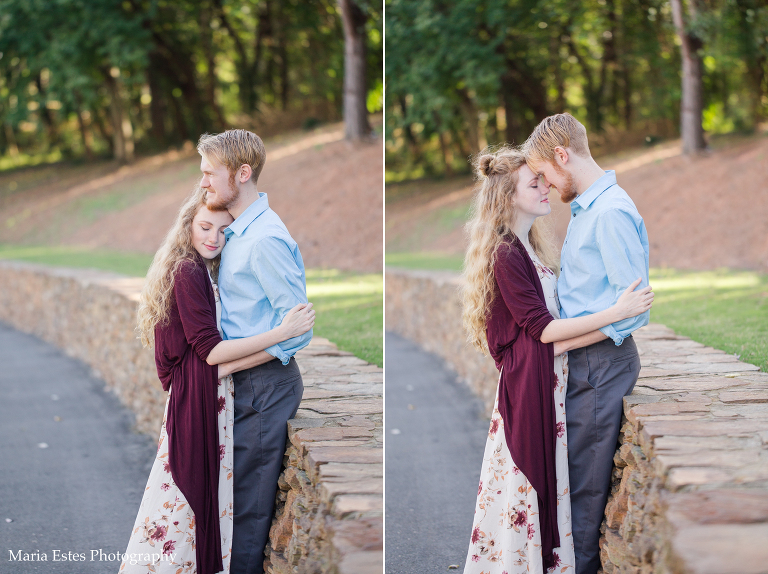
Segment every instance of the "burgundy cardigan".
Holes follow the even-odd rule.
[[[557,512],[556,467],[555,463],[556,425],[554,393],[555,385],[553,344],[541,343],[540,338],[545,327],[554,319],[547,308],[540,280],[534,265],[524,246],[516,238],[498,247],[494,269],[496,287],[486,330],[489,349],[501,373],[498,406],[504,425],[505,438],[513,461],[526,477],[537,493],[539,510],[544,571],[554,565],[553,549],[560,545]]]
[[[173,389],[169,401],[166,420],[170,471],[174,481],[188,502],[195,516],[197,574],[213,574],[223,570],[218,503],[219,454],[217,388],[218,367],[207,365],[206,359],[213,348],[222,340],[217,329],[215,301],[212,285],[202,257],[196,254],[194,261],[184,261],[177,270],[174,281],[174,301],[169,313],[169,322],[155,329],[155,358],[158,374],[164,390]]]

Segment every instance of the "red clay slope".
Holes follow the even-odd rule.
[[[267,161],[258,183],[259,190],[268,193],[270,205],[279,215],[300,247],[306,267],[376,272],[382,269],[383,244],[383,145],[380,138],[370,143],[352,145],[343,140],[343,125],[335,124],[307,134],[294,134],[285,141],[267,140]],[[0,230],[0,242],[57,243],[124,251],[154,253],[172,223],[183,200],[199,180],[199,156],[192,150],[185,152],[171,152],[140,160],[134,165],[119,168],[108,165],[61,169],[63,175],[0,200],[1,219],[7,223]],[[0,177],[0,184],[20,174]],[[124,207],[113,207],[123,201]]]

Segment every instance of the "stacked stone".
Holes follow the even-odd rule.
[[[386,273],[385,306],[387,328],[413,341],[418,341],[420,347],[445,359],[462,379],[484,403],[489,417],[494,405],[498,373],[493,359],[482,354],[468,344],[462,321],[462,307],[460,297],[461,280],[459,274],[451,272],[403,270],[388,268]]]
[[[296,572],[347,574],[380,574],[383,569],[383,468],[382,409],[383,373],[381,369],[344,352],[323,339],[302,352],[299,361],[305,387],[302,403],[295,419],[289,422],[290,445],[286,454],[286,469],[280,479],[277,511],[270,535],[269,572],[276,574],[292,574]]]
[[[649,325],[634,334],[643,361],[640,377],[632,395],[625,398],[625,422],[620,447],[615,456],[616,467],[601,540],[601,557],[606,574],[683,572],[701,574],[751,573],[768,572],[768,374],[736,357],[679,336],[662,325]]]
[[[55,268],[27,263],[2,261],[0,265],[0,285],[4,291],[0,302],[0,320],[23,332],[30,333],[64,350],[67,354],[84,362],[92,368],[95,376],[101,379],[136,416],[136,429],[153,437],[159,435],[166,398],[157,376],[153,351],[142,347],[135,331],[137,302],[144,279],[87,269]]]
[[[675,334],[665,326],[652,324],[634,333],[642,361],[641,375],[631,396],[625,398],[623,428],[615,458],[616,465],[600,543],[605,574],[630,573],[745,574],[768,573],[768,374],[736,357]],[[492,361],[467,345],[460,319],[459,278],[457,274],[388,269],[386,274],[387,328],[418,342],[425,349],[442,356],[487,404],[492,404],[498,375]]]
[[[338,349],[327,340],[317,337],[297,355],[305,386],[304,396],[296,418],[289,422],[289,439],[268,552],[270,574],[380,574],[383,569],[383,370]],[[33,264],[2,261],[0,265],[0,284],[5,294],[0,300],[0,321],[52,343],[91,366],[98,377],[136,414],[136,429],[156,438],[160,429],[166,398],[156,374],[153,350],[143,348],[135,335],[136,307],[143,280],[92,270],[51,268]]]

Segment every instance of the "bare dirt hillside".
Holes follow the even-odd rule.
[[[110,162],[81,166],[46,166],[0,175],[0,243],[69,244],[102,249],[154,253],[172,223],[181,202],[199,180],[199,155],[191,148],[141,159],[131,166],[119,167]],[[259,190],[268,193],[270,205],[280,216],[299,245],[307,267],[380,272],[382,264],[383,187],[383,146],[380,138],[370,143],[351,145],[343,140],[343,125],[335,124],[307,133],[298,133],[266,141],[267,161],[259,181]]]
[[[721,267],[768,270],[768,137],[762,135],[749,138],[731,138],[718,144],[718,149],[702,157],[686,158],[680,155],[678,141],[618,156],[600,158],[598,162],[604,169],[615,169],[619,183],[633,199],[645,221],[651,246],[651,266],[687,269],[712,269]],[[472,193],[472,182],[469,177],[448,182],[412,183],[387,188],[386,223],[387,252],[430,251],[461,254],[466,246],[461,226],[465,220]],[[554,192],[550,197],[553,208],[553,221],[559,243],[563,240],[571,210]]]

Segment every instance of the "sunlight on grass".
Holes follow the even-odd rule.
[[[687,336],[699,342],[739,356],[741,360],[759,366],[762,371],[768,371],[768,275],[750,271],[730,271],[726,269],[704,272],[695,272],[652,269],[650,279],[656,296],[651,313],[651,321],[663,323],[681,335]]]
[[[652,275],[654,289],[666,292],[682,290],[687,291],[699,289],[718,289],[751,288],[759,286],[761,279],[757,273],[722,270],[706,272],[684,272],[654,269]]]
[[[308,298],[313,302],[316,312],[316,321],[314,332],[317,336],[327,338],[344,350],[381,367],[383,362],[383,274],[358,274],[336,270],[310,269],[306,271]],[[54,266],[97,269],[138,277],[144,276],[152,260],[152,255],[144,254],[89,250],[81,247],[63,246],[24,246],[0,244],[0,259],[20,260]]]
[[[385,256],[385,263],[387,267],[398,267],[411,269],[461,271],[463,263],[463,255],[453,254],[421,252],[412,253],[408,252],[396,253],[391,253],[387,252]]]
[[[0,244],[0,259],[20,260],[54,266],[100,269],[130,276],[144,276],[152,260],[152,255],[136,253],[128,253],[98,250],[90,250],[85,248],[72,246],[31,246]]]
[[[348,351],[365,360],[383,367],[383,274],[361,274],[337,272],[327,273],[307,270],[307,284],[308,298],[314,305],[317,313],[314,333],[318,336],[325,337],[337,344],[339,348]]]

